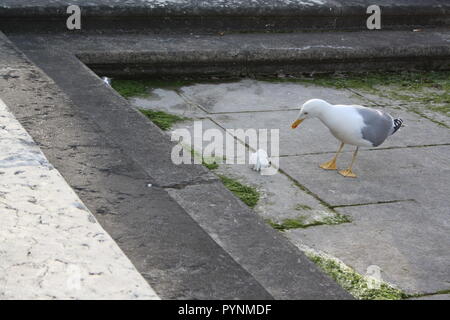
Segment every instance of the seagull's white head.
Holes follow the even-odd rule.
[[[327,106],[331,105],[327,102],[323,100],[319,99],[311,99],[304,103],[300,109],[299,113],[296,119],[292,124],[291,127],[294,129],[303,121],[308,118],[314,118],[319,116]]]

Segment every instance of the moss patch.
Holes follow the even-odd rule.
[[[149,96],[151,89],[158,88],[172,89],[176,89],[186,85],[189,85],[195,83],[193,80],[175,80],[153,79],[132,80],[128,79],[112,79],[111,85],[119,94],[126,98],[135,97],[142,97]]]
[[[119,79],[115,80],[112,80],[111,85],[119,94],[126,98],[132,97],[135,96],[145,96],[149,95],[149,88],[146,84],[145,82],[136,80],[124,80]]]
[[[312,210],[312,208],[310,206],[302,204],[297,204],[294,209],[299,211],[304,210]]]
[[[218,168],[219,166],[216,162],[208,163],[204,161],[201,163],[207,168],[210,170],[214,170]]]
[[[351,268],[336,260],[317,254],[315,254],[310,251],[305,253],[315,264],[331,277],[345,289],[356,298],[364,300],[397,300],[410,297],[407,294],[400,290],[395,288],[384,282],[380,282],[376,289],[369,286],[369,279],[359,274]]]
[[[224,163],[225,157],[220,158],[218,157],[205,157],[201,155],[196,151],[192,148],[191,149],[191,155],[193,158],[200,159],[201,157],[202,161],[202,165],[203,165],[210,170],[214,170],[218,168],[219,166],[219,164]]]
[[[280,223],[274,222],[273,220],[267,219],[266,222],[274,228],[280,231],[285,231],[285,230],[301,228],[306,228],[314,226],[325,225],[333,225],[350,222],[352,221],[346,216],[341,214],[334,214],[336,215],[326,217],[316,220],[310,220],[305,216],[301,216],[294,218],[283,219]]]
[[[252,208],[254,208],[259,200],[261,194],[254,187],[248,186],[242,184],[236,180],[219,174],[219,177],[225,186],[239,198],[247,205]]]
[[[353,88],[383,97],[389,98],[407,103],[416,102],[433,111],[439,112],[450,117],[450,71],[425,71],[423,72],[380,72],[360,73],[338,74],[318,74],[311,77],[275,79],[269,81],[278,82],[297,82],[305,84],[310,84],[340,89],[343,88]]]
[[[158,111],[146,109],[140,109],[138,110],[148,118],[160,128],[163,130],[169,130],[172,126],[174,123],[182,121],[189,120],[189,118],[182,117],[172,114],[167,113],[162,111]]]
[[[208,83],[222,83],[227,82],[236,81],[236,79],[217,79],[201,78],[193,79],[195,78],[177,79],[169,79],[160,78],[158,79],[141,79],[137,80],[125,79],[113,79],[111,82],[111,86],[121,95],[126,98],[135,97],[141,97],[150,96],[151,89],[161,88],[164,89],[175,90],[185,86],[196,84]]]
[[[290,229],[302,228],[306,228],[308,226],[305,222],[305,217],[301,216],[300,217],[294,218],[284,219],[281,223],[277,223],[270,219],[266,219],[266,222],[270,225],[275,229],[283,232],[284,231]]]

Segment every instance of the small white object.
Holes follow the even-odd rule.
[[[262,149],[258,149],[257,152],[253,153],[250,155],[249,164],[253,165],[252,169],[259,172],[262,168],[266,168],[270,166],[270,161],[269,159],[266,151]]]
[[[147,187],[152,187],[152,184],[147,184]]]
[[[103,82],[109,86],[111,86],[111,78],[105,76],[103,77],[102,78]]]

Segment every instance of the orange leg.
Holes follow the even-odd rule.
[[[327,170],[337,170],[336,163],[337,158],[344,146],[344,142],[343,144],[342,142],[338,150],[332,160],[331,160],[320,165],[320,168]]]
[[[357,176],[353,173],[352,168],[353,165],[358,151],[358,147],[357,147],[353,155],[351,163],[348,169],[342,170],[338,172],[345,177],[349,177],[356,178]]]

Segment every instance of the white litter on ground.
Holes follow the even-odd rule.
[[[262,149],[258,149],[257,152],[253,153],[250,155],[249,164],[254,165],[252,166],[253,170],[260,172],[262,170],[260,169],[268,168],[270,165],[270,161],[266,151]]]
[[[111,81],[112,79],[108,77],[104,76],[105,77],[102,77],[103,82],[109,86],[111,86]]]

